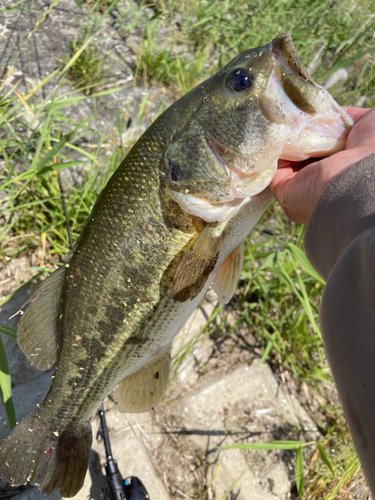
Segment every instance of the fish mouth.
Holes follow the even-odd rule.
[[[343,149],[349,132],[354,122],[323,87],[314,84],[319,102],[320,109],[313,113],[302,111],[286,93],[281,80],[277,66],[271,73],[264,95],[263,106],[267,113],[268,102],[277,109],[281,118],[275,138],[275,141],[282,146],[278,158],[293,161],[301,161],[311,157],[329,156]]]
[[[301,161],[311,157],[319,157],[332,155],[344,148],[347,136],[354,123],[350,117],[324,88],[314,82],[302,64],[289,34],[283,33],[276,38],[268,45],[274,60],[274,66],[269,78],[265,94],[265,102],[274,102],[281,113],[283,120],[289,127],[289,137],[284,146],[280,155],[280,159],[295,161]],[[280,127],[280,140],[284,139],[281,135],[287,132]]]
[[[350,129],[354,123],[352,119],[330,95],[327,91],[313,80],[299,59],[297,52],[291,37],[288,33],[282,33],[270,43],[270,49],[273,56],[278,65],[296,74],[305,81],[319,88],[331,98],[331,105],[333,110],[340,115],[346,127]]]
[[[326,90],[315,82],[311,77],[299,59],[297,52],[291,37],[288,33],[282,33],[270,43],[270,50],[278,67],[287,70],[287,72],[293,73],[307,82],[320,90],[320,95],[324,94],[324,97],[328,97],[333,111],[338,114],[347,128],[350,129],[354,123],[352,119],[341,107]],[[316,109],[312,112],[319,112],[319,109]]]

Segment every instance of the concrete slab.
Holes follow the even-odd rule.
[[[280,439],[310,439],[317,434],[315,425],[297,401],[286,395],[278,383],[267,363],[261,364],[259,360],[250,366],[242,365],[231,373],[218,372],[210,381],[181,399],[157,409],[160,414],[160,422],[166,422],[168,432],[175,435],[179,448],[189,450],[201,450],[195,454],[200,455],[208,466],[206,480],[215,498],[235,498],[239,500],[268,500],[285,499],[290,491],[288,469],[281,456],[274,452],[256,451],[244,452],[238,449],[218,451],[217,446],[248,442],[259,442]],[[188,493],[188,485],[186,481],[184,493]],[[168,482],[176,481],[175,477]]]
[[[206,294],[203,304],[194,312],[174,340],[171,354],[173,361],[177,361],[179,357],[184,357],[177,369],[177,381],[184,386],[194,387],[198,381],[199,375],[196,369],[196,361],[205,363],[209,358],[213,343],[204,332],[204,328],[217,303],[217,295],[210,289]]]
[[[227,407],[244,401],[251,406],[254,421],[263,422],[272,421],[272,417],[281,419],[281,422],[286,422],[292,426],[299,427],[306,432],[316,433],[316,426],[294,396],[286,394],[279,385],[268,364],[256,360],[251,366],[242,365],[232,372],[223,376],[220,372],[208,383],[197,391],[187,396],[183,401],[185,408],[184,414],[188,420],[200,426],[212,427],[216,422],[220,423],[223,418]]]
[[[162,482],[156,473],[142,439],[142,425],[147,422],[150,426],[150,417],[147,413],[129,417],[121,413],[112,405],[107,404],[111,409],[106,412],[106,417],[113,457],[115,458],[122,477],[137,476],[144,484],[152,500],[171,500]],[[96,439],[99,428],[99,419],[96,415],[92,420],[93,442],[90,459],[90,465],[85,480],[84,486],[74,498],[78,500],[85,500],[89,499],[100,500],[106,487],[106,478],[104,474],[105,453],[104,444]]]

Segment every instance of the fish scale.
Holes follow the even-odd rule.
[[[72,376],[55,379],[47,397],[59,397],[62,404],[54,417],[48,414],[48,424],[51,429],[67,428],[70,419],[76,422],[87,421],[97,406],[97,399],[92,401],[92,391],[102,400],[124,376],[129,375],[142,366],[143,352],[149,352],[162,331],[154,332],[151,325],[161,314],[168,316],[169,312],[162,306],[158,315],[157,306],[161,295],[171,297],[171,281],[167,278],[160,287],[160,275],[164,273],[169,264],[194,235],[185,228],[178,229],[164,219],[158,190],[165,188],[164,178],[159,175],[162,161],[160,135],[150,133],[140,146],[135,148],[121,165],[100,197],[101,204],[97,203],[68,267],[63,292],[64,299],[60,312],[64,319],[59,325],[59,337],[65,337],[58,352],[59,369]],[[156,241],[166,249],[161,255],[155,252],[153,247]],[[73,337],[85,330],[84,339],[72,342]],[[151,204],[145,208],[143,197],[145,189]],[[107,321],[108,328],[101,327],[100,321]],[[103,351],[103,329],[105,333],[106,345]],[[73,315],[69,314],[70,310],[80,312]],[[65,332],[71,332],[72,337],[66,337]],[[73,378],[77,385],[72,389]],[[114,205],[121,208],[114,211]],[[65,395],[66,402],[60,399]],[[72,364],[71,358],[77,360]],[[112,376],[108,378],[108,370]]]

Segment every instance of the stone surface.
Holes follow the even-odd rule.
[[[242,365],[230,373],[218,372],[210,381],[179,400],[157,407],[156,412],[160,414],[160,422],[167,422],[169,433],[180,435],[177,447],[188,450],[195,450],[195,455],[203,457],[213,465],[207,467],[206,479],[217,499],[231,495],[240,500],[268,500],[285,499],[290,491],[288,468],[279,453],[262,451],[252,451],[245,453],[238,449],[219,451],[215,447],[246,442],[258,442],[282,439],[312,439],[318,436],[315,425],[297,401],[286,394],[278,384],[268,365],[257,360],[251,366]],[[188,493],[189,481],[182,483],[185,488],[184,493]],[[168,481],[179,483],[177,475]],[[153,456],[160,447],[156,446]],[[163,442],[161,446],[165,448],[167,444]],[[175,466],[183,468],[183,463]]]

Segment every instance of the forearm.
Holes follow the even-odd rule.
[[[338,262],[342,254],[346,249],[359,235],[375,227],[375,153],[364,158],[342,173],[328,186],[319,200],[308,222],[304,242],[307,256],[316,270],[327,280],[333,268]]]
[[[362,233],[346,250],[334,267],[328,279],[321,306],[320,316],[324,342],[329,362],[349,427],[371,490],[375,494],[375,325],[375,229]]]

